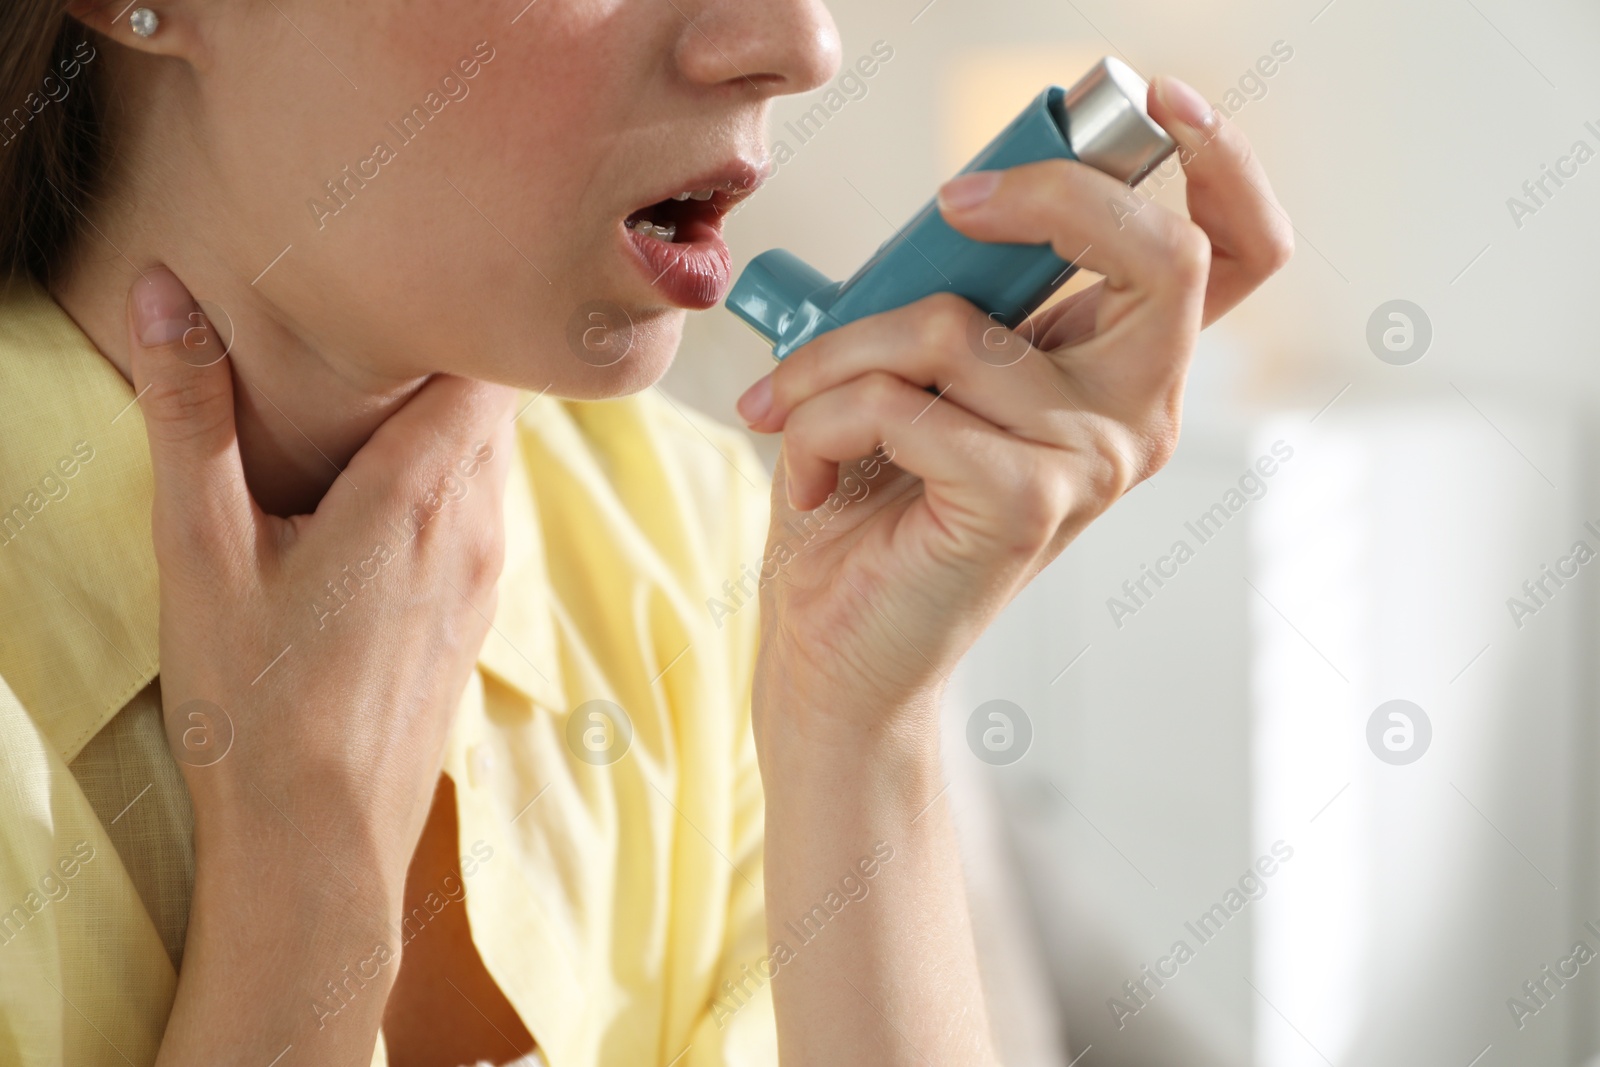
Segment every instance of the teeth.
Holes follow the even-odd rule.
[[[642,219],[628,225],[630,229],[635,232],[670,243],[675,240],[676,232],[676,224],[670,224],[659,226],[647,220]]]
[[[703,189],[701,190],[685,191],[675,195],[673,199],[677,201],[686,201],[691,200],[704,202],[712,199],[716,194],[716,189]]]

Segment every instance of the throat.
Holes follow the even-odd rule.
[[[265,387],[254,384],[236,373],[234,386],[236,427],[246,480],[253,497],[265,513],[282,517],[310,514],[340,478],[359,491],[343,470],[388,416],[400,408],[422,384],[422,379],[405,389],[385,396],[350,397],[343,411],[333,412],[281,402]]]
[[[227,309],[228,362],[234,378],[235,424],[247,485],[265,513],[280,516],[312,513],[346,466],[387,417],[400,408],[427,379],[422,377],[392,378],[361,370],[359,360],[335,357],[312,347],[247,285],[184,268],[176,255],[143,255],[144,262],[166,262],[192,292],[201,295],[202,307]],[[125,299],[139,272],[125,259],[86,259],[52,286],[51,295],[131,387],[133,378]]]

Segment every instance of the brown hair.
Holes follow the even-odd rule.
[[[79,207],[94,191],[104,164],[101,66],[92,33],[78,21],[65,15],[65,0],[0,0],[0,283],[23,273],[45,284],[61,266],[81,225]]]

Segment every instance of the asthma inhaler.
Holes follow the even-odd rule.
[[[817,336],[855,320],[891,310],[940,292],[955,292],[1007,329],[1018,326],[1076,272],[1077,266],[1056,256],[1049,245],[985,244],[960,234],[943,221],[936,200],[928,204],[847,281],[835,283],[785,249],[773,249],[753,259],[730,292],[726,305],[767,341],[779,361]],[[1000,170],[1054,158],[1080,161],[1134,186],[1176,149],[1173,140],[1147,115],[1147,84],[1123,62],[1107,56],[1070,89],[1047,88],[960,172]]]

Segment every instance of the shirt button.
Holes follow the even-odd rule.
[[[477,788],[487,783],[494,766],[494,756],[492,750],[485,744],[472,745],[468,753],[467,766],[469,782],[472,787]]]

